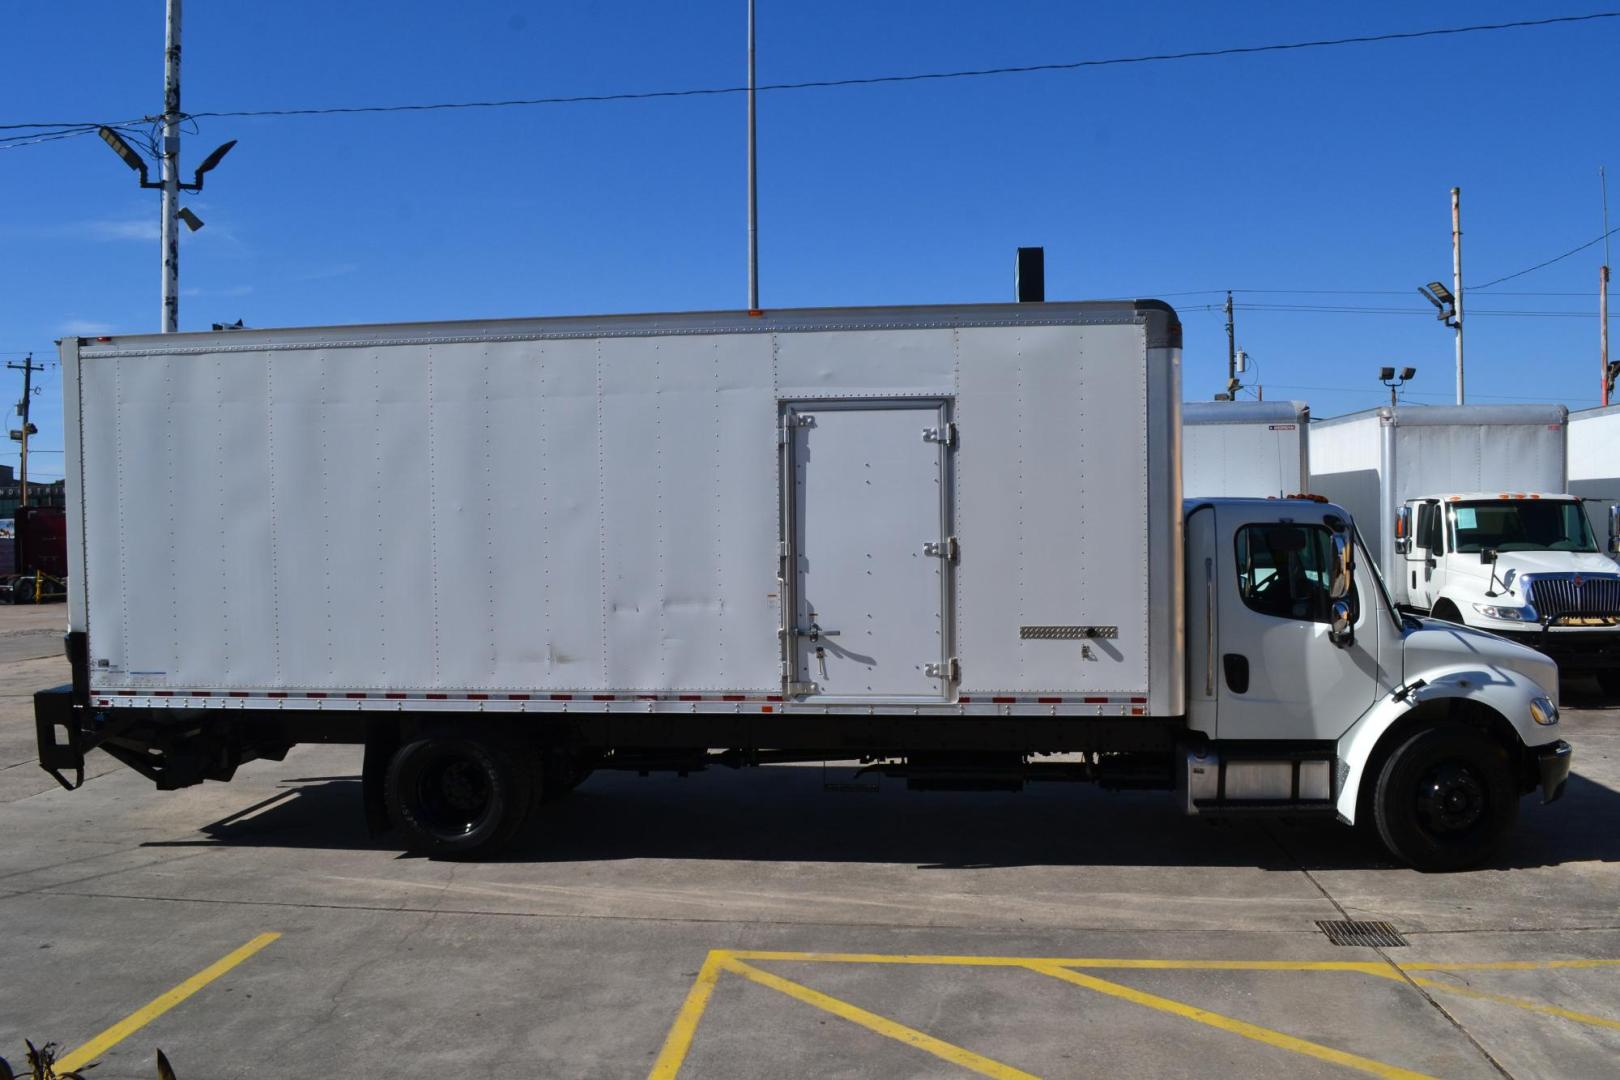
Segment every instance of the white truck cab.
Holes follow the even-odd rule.
[[[1557,798],[1567,775],[1569,747],[1558,738],[1557,666],[1541,652],[1462,625],[1413,617],[1399,609],[1342,507],[1317,500],[1212,499],[1187,501],[1188,726],[1212,740],[1197,752],[1221,755],[1220,771],[1188,766],[1188,809],[1197,813],[1200,803],[1225,810],[1270,799],[1329,797],[1341,821],[1370,824],[1391,852],[1412,865],[1435,870],[1475,863],[1512,822],[1519,794],[1541,785],[1544,799]],[[1288,767],[1266,751],[1282,746]]]
[[[1608,692],[1620,690],[1620,569],[1604,551],[1614,547],[1614,537],[1600,545],[1579,499],[1562,493],[1441,493],[1407,500],[1397,513],[1394,541],[1398,572],[1396,598],[1406,610],[1508,636],[1556,657],[1564,674],[1594,674]]]

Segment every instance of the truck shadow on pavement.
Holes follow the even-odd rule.
[[[512,848],[492,862],[555,863],[643,859],[902,864],[925,870],[1030,866],[1250,866],[1266,870],[1369,869],[1393,865],[1380,846],[1364,834],[1327,820],[1289,817],[1218,821],[1185,817],[1164,793],[1112,793],[1075,785],[1033,785],[1022,793],[906,792],[900,782],[887,781],[875,792],[826,791],[818,767],[769,766],[740,772],[717,770],[687,778],[598,773],[565,799],[539,807]],[[397,851],[395,837],[369,837],[362,821],[359,777],[292,778],[280,792],[201,828],[197,839],[152,842],[153,847],[212,846]],[[1561,802],[1543,808],[1534,794],[1523,799],[1518,825],[1505,851],[1486,868],[1507,869],[1579,862],[1620,862],[1620,793],[1574,773]]]

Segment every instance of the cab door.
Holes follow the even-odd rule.
[[[1441,557],[1444,553],[1443,532],[1444,507],[1436,500],[1415,500],[1409,504],[1413,529],[1410,543],[1401,567],[1405,578],[1402,589],[1410,605],[1425,611],[1429,610],[1438,591],[1436,576],[1440,571]]]
[[[1331,634],[1334,535],[1349,539],[1348,524],[1334,508],[1304,508],[1295,516],[1266,517],[1255,504],[1234,503],[1215,507],[1218,537],[1215,580],[1219,634],[1217,730],[1221,739],[1336,739],[1381,695],[1388,678],[1380,674],[1379,653],[1393,624],[1361,550],[1355,547],[1354,585],[1348,597],[1353,638],[1335,643]]]

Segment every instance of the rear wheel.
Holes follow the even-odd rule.
[[[527,754],[497,739],[449,735],[419,739],[402,745],[389,762],[383,794],[390,818],[405,834],[408,849],[437,857],[468,858],[492,855],[510,842],[526,819],[533,802],[535,771]]]
[[[1461,870],[1481,863],[1497,849],[1516,817],[1518,800],[1509,756],[1499,744],[1474,728],[1449,722],[1416,732],[1391,754],[1378,775],[1373,806],[1377,831],[1385,847],[1399,861],[1427,872]]]

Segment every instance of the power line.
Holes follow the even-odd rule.
[[[1598,244],[1617,232],[1620,232],[1620,226],[1559,255],[1538,264],[1479,285],[1470,287],[1471,291],[1488,288],[1496,284],[1522,276],[1551,265]]]
[[[1368,44],[1577,23],[1620,17],[1620,10],[1587,14],[1291,42],[1015,66],[776,83],[757,86],[758,91],[787,91],[992,77],[1235,56]],[[206,111],[185,114],[191,119],[268,117],[436,111],[583,104],[741,94],[747,91],[746,85],[601,94],[455,102]],[[62,127],[66,124],[7,125],[7,127]]]

